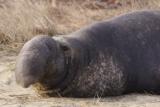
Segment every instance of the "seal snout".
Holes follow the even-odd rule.
[[[27,88],[31,85],[37,82],[38,81],[37,78],[32,76],[33,75],[27,74],[23,71],[18,71],[18,69],[15,76],[16,78],[16,83],[24,88]]]

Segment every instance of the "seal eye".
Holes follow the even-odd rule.
[[[71,48],[65,43],[60,43],[60,48],[64,53],[65,57],[67,57],[71,56]]]
[[[69,49],[69,47],[65,45],[62,45],[61,43],[61,49],[64,51],[68,51]]]

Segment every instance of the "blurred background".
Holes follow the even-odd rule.
[[[9,49],[15,51],[20,49],[23,44],[34,36],[38,34],[51,35],[67,34],[96,21],[108,19],[118,15],[137,10],[152,9],[159,9],[160,7],[160,0],[0,0],[0,50],[4,50]]]

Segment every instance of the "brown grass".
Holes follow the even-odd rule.
[[[2,45],[19,43],[23,43],[30,39],[34,36],[38,34],[54,35],[59,34],[64,34],[69,33],[86,25],[95,21],[104,20],[120,14],[132,11],[144,9],[159,9],[160,7],[160,1],[158,0],[111,0],[115,2],[111,3],[106,1],[108,0],[101,0],[105,2],[101,2],[97,0],[0,0],[0,50],[2,46]]]

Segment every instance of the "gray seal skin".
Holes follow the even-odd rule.
[[[101,21],[85,27],[77,31],[70,34],[57,37],[41,36],[37,36],[32,39],[26,43],[20,52],[17,61],[15,74],[17,83],[24,87],[28,87],[32,85],[38,89],[41,94],[46,94],[50,96],[80,97],[100,97],[120,95],[125,93],[132,92],[142,92],[144,91],[158,93],[160,92],[160,11],[148,10],[138,11],[122,15],[111,19],[106,21]]]

